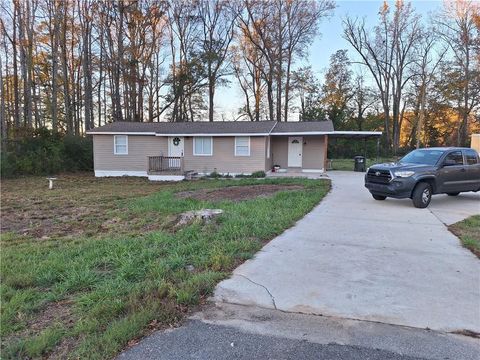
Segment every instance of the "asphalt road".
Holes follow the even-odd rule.
[[[289,359],[356,360],[411,360],[419,358],[396,354],[388,351],[335,344],[317,344],[306,341],[281,338],[248,333],[229,327],[208,324],[198,321],[192,320],[182,327],[165,333],[157,333],[146,339],[138,345],[119,356],[118,360],[135,359],[163,359],[168,360],[203,359],[215,360],[234,359],[272,359],[285,360]]]

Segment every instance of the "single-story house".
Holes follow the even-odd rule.
[[[223,174],[248,174],[258,171],[270,171],[274,165],[278,165],[281,169],[308,172],[322,172],[326,169],[328,137],[336,133],[331,121],[303,122],[282,122],[268,121],[252,122],[192,122],[180,123],[160,122],[150,123],[128,122],[114,122],[91,130],[86,133],[93,136],[94,166],[95,176],[143,176],[153,180],[183,180],[185,172],[194,172],[202,174],[208,174],[214,171]]]

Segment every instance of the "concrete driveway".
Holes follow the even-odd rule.
[[[409,200],[397,200],[375,201],[363,186],[363,174],[348,172],[330,172],[333,188],[325,200],[295,226],[273,240],[252,259],[237,268],[231,278],[220,283],[215,292],[215,301],[256,306],[286,311],[331,316],[446,331],[470,330],[480,333],[480,261],[466,249],[462,248],[458,239],[448,231],[445,225],[453,223],[473,214],[480,214],[480,194],[462,194],[457,197],[435,196],[427,209],[415,209]]]

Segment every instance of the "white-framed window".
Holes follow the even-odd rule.
[[[212,156],[213,154],[213,142],[212,137],[194,137],[193,151],[193,155],[196,156]]]
[[[250,156],[250,137],[235,137],[235,156]]]
[[[128,136],[126,135],[115,135],[114,138],[114,154],[117,155],[127,155],[128,153]]]

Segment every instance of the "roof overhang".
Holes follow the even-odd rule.
[[[218,137],[248,136],[256,137],[261,136],[297,136],[328,135],[333,137],[346,138],[365,138],[378,137],[382,136],[382,132],[376,131],[313,131],[291,132],[281,132],[259,133],[185,133],[174,133],[170,134],[151,132],[122,132],[118,131],[114,132],[98,131],[87,131],[86,134],[91,135],[124,135],[147,136],[169,137],[176,136],[188,137],[189,136]]]
[[[154,136],[157,134],[154,132],[122,132],[118,131],[114,132],[96,131],[87,131],[86,134],[91,135],[143,135]]]
[[[329,134],[332,137],[343,138],[362,139],[380,137],[382,136],[382,132],[378,131],[334,131]]]
[[[176,136],[187,137],[192,136],[207,137],[224,137],[245,136],[257,137],[260,136],[268,136],[271,134],[267,133],[216,133],[218,134],[210,133],[187,133],[169,134],[155,133],[155,136],[162,137],[169,137]]]
[[[328,135],[332,133],[333,132],[315,131],[304,131],[300,132],[273,132],[269,135],[276,136],[295,136],[314,135]]]

